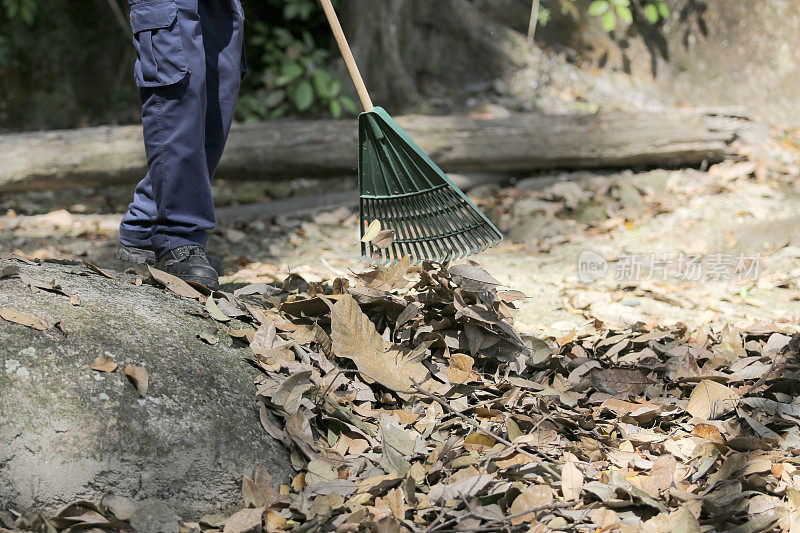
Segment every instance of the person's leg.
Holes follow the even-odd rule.
[[[222,154],[235,111],[241,78],[246,69],[243,59],[243,13],[240,0],[216,1],[200,0],[195,10],[193,2],[187,8],[200,18],[200,33],[205,60],[207,101],[205,127],[206,164],[209,177],[213,176]],[[139,86],[158,86],[162,80],[171,81],[169,73],[152,69],[158,59],[158,50],[153,50],[153,30],[147,26],[165,25],[156,19],[164,17],[174,2],[170,0],[160,2],[161,8],[138,6],[142,1],[134,0],[132,6],[135,42],[139,55],[135,71]],[[120,242],[125,247],[152,250],[151,242],[158,213],[150,172],[136,187],[134,198],[120,226]],[[185,46],[188,25],[184,23],[172,29],[159,29],[163,34],[161,40],[171,37],[175,41],[180,34],[185,56],[200,60],[200,46]],[[151,101],[158,98],[158,94],[143,89],[143,115],[153,115],[154,107]],[[213,212],[208,217],[207,209],[199,228],[213,226]],[[177,74],[182,68],[180,62],[174,60],[171,64]],[[151,119],[151,126],[144,131],[156,132]],[[195,82],[199,82],[202,76],[195,75]],[[203,89],[196,83],[196,93]],[[147,255],[148,262],[155,258]],[[204,189],[202,196],[207,197]]]
[[[148,250],[151,248],[151,240],[154,222],[157,213],[149,171],[145,177],[137,186],[134,193],[134,200],[129,206],[120,226],[119,233],[119,239],[121,244],[126,247]]]
[[[179,65],[181,53],[189,74],[175,84],[142,88],[145,143],[156,211],[151,242],[156,255],[160,257],[172,250],[187,245],[198,245],[204,248],[207,240],[207,231],[215,226],[214,208],[205,151],[206,86],[206,64],[203,32],[200,13],[205,0],[159,0],[140,5],[157,5],[159,10],[168,10],[172,4],[178,8],[175,26],[169,38],[173,39],[172,43],[163,42],[164,54],[155,53],[156,61],[170,53],[170,61]],[[140,43],[140,63],[144,65],[141,51],[147,47],[143,39]]]
[[[244,68],[243,59],[243,14],[239,0],[200,0],[201,25],[204,37],[204,45],[206,56],[206,77],[207,99],[205,135],[205,145],[208,173],[213,177],[223,152],[235,113]]]
[[[173,137],[169,132],[192,126],[189,121],[165,121],[165,108],[183,107],[187,114],[196,116],[195,121],[202,120],[205,112],[203,95],[205,78],[202,36],[199,31],[199,16],[197,0],[159,0],[154,2],[145,0],[129,0],[134,43],[137,53],[134,74],[140,92],[145,143],[149,171],[136,188],[133,200],[120,226],[120,241],[123,247],[151,248],[151,241],[159,213],[153,182],[164,182],[167,166],[164,160],[171,156],[163,147],[166,138]],[[181,143],[186,144],[185,139],[178,139]],[[202,140],[193,144],[202,144]]]

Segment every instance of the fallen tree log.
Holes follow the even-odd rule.
[[[539,169],[658,166],[686,165],[721,159],[739,130],[747,125],[747,119],[698,111],[674,111],[666,114],[624,113],[554,116],[527,114],[495,119],[456,117],[410,116],[398,118],[398,122],[445,171],[463,173],[500,173],[525,174]],[[102,184],[138,181],[146,170],[140,126],[93,128],[0,136],[0,192],[42,188],[70,187],[79,184]],[[354,120],[278,120],[261,123],[236,125],[232,130],[227,150],[216,176],[226,179],[290,178],[315,176],[338,177],[355,174],[356,165],[357,128]]]

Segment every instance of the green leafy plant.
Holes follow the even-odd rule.
[[[29,25],[33,24],[37,7],[37,0],[2,0],[2,5],[9,20],[12,20],[18,17],[25,23]]]
[[[10,22],[19,19],[26,25],[31,26],[34,22],[37,9],[37,0],[0,0],[0,68],[8,68],[11,54],[11,46],[8,37],[3,35],[2,30],[4,21]]]
[[[319,4],[314,0],[269,0],[279,6],[283,22],[267,24],[259,21],[253,21],[248,29],[249,33],[250,66],[253,73],[249,89],[240,99],[238,113],[246,122],[297,114],[329,114],[337,118],[346,112],[357,113],[355,103],[342,93],[343,85],[339,76],[326,67],[330,56],[325,39],[315,38],[315,34],[328,36],[326,31],[313,32],[313,25],[308,22],[320,11]]]
[[[603,29],[608,32],[614,31],[620,23],[628,25],[634,21],[634,10],[638,10],[649,24],[657,24],[660,20],[668,18],[670,12],[665,0],[593,0],[588,8],[588,15],[600,18]],[[570,16],[575,19],[579,18],[580,12],[574,0],[558,0],[562,14]],[[552,17],[552,13],[549,8],[543,7],[538,10],[538,25],[545,27]]]
[[[612,31],[617,27],[619,22],[629,25],[633,22],[633,16],[631,0],[595,0],[589,5],[588,14],[592,16],[600,17],[603,29],[608,32]],[[662,18],[666,19],[669,15],[669,10],[664,0],[645,0],[643,3],[643,12],[646,19],[650,24],[655,24]]]

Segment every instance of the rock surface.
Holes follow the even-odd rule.
[[[51,325],[44,332],[0,319],[0,508],[51,511],[78,498],[96,502],[109,491],[139,501],[156,500],[186,518],[229,509],[240,503],[241,476],[263,462],[276,483],[285,482],[293,472],[287,451],[261,428],[254,398],[253,371],[242,359],[250,351],[222,343],[212,346],[197,339],[197,333],[216,333],[215,322],[192,314],[201,312],[201,304],[193,300],[183,300],[152,286],[134,286],[132,276],[112,272],[116,279],[106,278],[81,265],[28,265],[0,259],[0,272],[9,265],[21,266],[21,272],[46,283],[55,279],[66,293],[77,295],[80,305],[72,305],[68,296],[47,292],[33,292],[17,275],[0,279],[0,307],[31,314]],[[127,364],[145,366],[149,375],[149,389],[142,398],[123,372]],[[120,366],[110,374],[89,369],[96,357],[110,355]],[[66,336],[52,325],[59,321],[67,328]]]

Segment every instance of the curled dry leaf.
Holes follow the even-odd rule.
[[[200,300],[204,297],[199,291],[191,286],[183,280],[171,274],[156,269],[149,265],[147,266],[151,275],[156,281],[178,296]]]
[[[380,220],[375,220],[370,223],[362,238],[360,242],[368,243],[375,239],[381,231],[382,228]]]
[[[149,384],[149,376],[147,371],[143,366],[127,365],[125,369],[125,373],[128,377],[135,385],[140,396],[144,397],[147,392]]]
[[[110,356],[104,355],[96,358],[92,364],[91,368],[96,371],[109,373],[115,371],[118,365]]]
[[[109,279],[118,279],[112,275],[100,268],[93,264],[84,261],[84,266],[86,266],[89,270],[102,276]]]
[[[393,244],[395,239],[395,231],[390,229],[386,229],[380,231],[375,238],[371,240],[371,243],[378,248],[383,249],[387,248]]]

